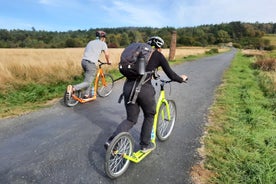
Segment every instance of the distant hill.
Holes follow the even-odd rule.
[[[133,42],[145,42],[150,36],[157,35],[163,38],[165,42],[164,48],[168,48],[170,45],[172,31],[177,31],[177,46],[197,46],[220,45],[225,45],[231,42],[235,47],[242,48],[273,50],[275,42],[271,35],[276,34],[276,23],[247,23],[236,21],[237,22],[224,23],[220,24],[202,25],[194,27],[173,28],[173,27],[156,28],[146,27],[130,27],[108,28],[100,28],[107,32],[107,43],[110,48],[122,48]],[[31,30],[12,30],[0,29],[0,48],[56,48],[79,47],[84,47],[88,42],[90,40],[95,38],[95,33],[96,29],[81,30],[62,32],[45,31],[37,30],[34,28]]]

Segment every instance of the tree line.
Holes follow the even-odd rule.
[[[84,47],[90,40],[95,39],[95,34],[96,30],[104,30],[107,34],[107,43],[110,48],[117,48],[124,47],[133,42],[145,42],[150,36],[157,35],[163,38],[165,42],[165,49],[170,46],[171,35],[173,31],[177,31],[177,46],[205,46],[232,43],[234,47],[241,48],[261,49],[270,50],[274,49],[269,40],[261,38],[266,34],[276,34],[276,23],[246,23],[237,21],[234,22],[218,24],[202,25],[194,27],[175,28],[171,27],[158,28],[146,27],[131,27],[109,28],[101,28],[85,30],[65,31],[67,32],[49,31],[37,30],[33,27],[32,30],[27,30],[13,29],[15,30],[0,29],[0,48],[57,48],[80,47]]]

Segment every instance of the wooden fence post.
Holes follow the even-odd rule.
[[[174,60],[175,59],[176,47],[176,34],[177,36],[176,31],[173,31],[172,33],[172,37],[170,45],[169,56],[169,60]]]

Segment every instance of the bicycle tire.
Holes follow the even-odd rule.
[[[105,158],[105,171],[108,177],[112,179],[116,178],[120,176],[126,172],[131,161],[124,158],[123,158],[122,154],[132,155],[134,147],[134,143],[133,139],[129,133],[127,132],[123,132],[119,134],[111,141],[111,142],[107,150]]]
[[[65,91],[64,96],[64,102],[68,107],[72,107],[78,104],[80,102],[76,100],[73,98],[74,97],[68,95],[67,91]],[[80,99],[81,97],[81,91],[75,91],[75,95],[79,97]]]
[[[97,94],[101,97],[106,97],[111,94],[112,90],[114,86],[114,81],[113,77],[109,74],[104,74],[104,77],[107,85],[105,87],[102,83],[102,78],[100,75],[98,82],[97,86],[98,86],[97,90]]]
[[[157,136],[160,141],[164,141],[168,139],[171,134],[174,127],[175,122],[177,114],[175,101],[171,100],[167,100],[168,103],[170,111],[170,115],[171,119],[169,121],[168,118],[168,112],[166,107],[166,103],[162,103],[159,109],[158,116],[157,124],[157,128],[156,132]]]

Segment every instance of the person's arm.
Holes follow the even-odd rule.
[[[110,65],[111,64],[110,59],[108,48],[106,43],[105,42],[105,38],[102,39],[104,40],[102,40],[104,44],[102,52],[103,50],[105,57],[105,58],[108,64]]]
[[[103,51],[105,55],[105,58],[108,64],[111,64],[109,58],[110,58],[108,50],[104,50],[106,51]]]
[[[180,76],[173,71],[170,66],[168,62],[164,56],[164,55],[160,53],[159,56],[160,61],[161,65],[161,66],[163,70],[166,74],[171,80],[179,82],[179,83],[184,82],[189,78],[185,75],[182,75]]]

